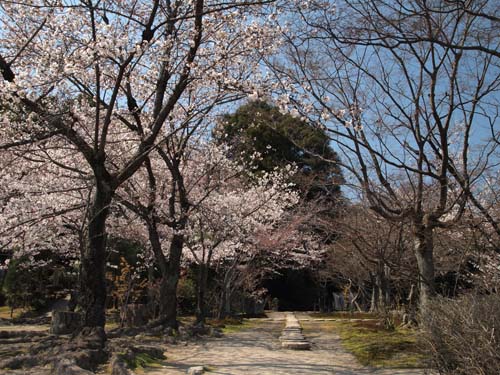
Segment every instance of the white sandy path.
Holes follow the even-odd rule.
[[[360,366],[352,355],[344,350],[337,335],[330,333],[326,333],[312,339],[313,348],[309,351],[297,351],[281,349],[279,339],[283,324],[283,316],[279,314],[274,314],[271,320],[256,321],[251,328],[228,334],[221,338],[204,340],[198,343],[185,346],[175,346],[169,347],[166,353],[168,363],[164,368],[146,372],[150,375],[165,375],[186,374],[187,369],[192,366],[207,366],[212,370],[207,374],[232,375],[321,375],[325,374],[346,375],[362,375],[366,374],[387,375],[421,375],[425,372],[421,370],[375,370]]]

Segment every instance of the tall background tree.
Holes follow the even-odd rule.
[[[217,141],[226,145],[229,150],[229,156],[249,162],[256,152],[259,156],[254,164],[257,171],[271,171],[278,167],[282,167],[288,164],[293,164],[297,166],[299,172],[293,176],[293,181],[296,185],[302,197],[307,200],[315,200],[319,199],[325,202],[334,202],[340,197],[340,186],[343,180],[336,152],[331,148],[330,140],[324,132],[291,115],[281,113],[278,108],[273,104],[258,100],[250,102],[240,107],[232,114],[226,114],[220,119],[214,135]]]
[[[459,221],[468,202],[480,207],[475,197],[485,172],[496,167],[494,156],[498,145],[491,135],[498,126],[498,93],[500,71],[496,54],[500,40],[495,30],[498,21],[493,15],[499,6],[487,1],[456,2],[442,1],[416,1],[412,2],[371,0],[367,1],[341,1],[334,6],[329,2],[300,7],[293,34],[282,28],[286,46],[281,57],[268,62],[276,75],[276,86],[281,89],[280,103],[283,108],[291,108],[312,123],[324,126],[342,158],[341,165],[348,171],[347,180],[361,192],[372,210],[389,221],[409,224],[411,228],[414,251],[418,266],[420,305],[422,312],[435,292],[434,241],[436,229],[452,226]]]

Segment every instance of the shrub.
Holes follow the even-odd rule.
[[[189,314],[194,312],[196,308],[196,284],[191,275],[185,275],[179,279],[177,291],[177,297],[179,310],[181,314]]]
[[[475,295],[471,294],[455,299],[436,298],[431,302],[428,315],[422,318],[424,333],[424,339],[432,365],[441,374],[466,375],[495,375],[500,374],[500,296],[496,294],[486,295]]]

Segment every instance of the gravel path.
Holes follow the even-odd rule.
[[[375,370],[360,366],[352,355],[342,348],[339,337],[333,333],[312,334],[307,338],[313,345],[311,351],[298,351],[282,349],[278,339],[284,324],[284,315],[279,313],[274,313],[268,320],[254,320],[250,327],[246,327],[239,331],[227,334],[221,338],[204,340],[198,343],[185,346],[175,346],[169,347],[166,353],[168,363],[165,367],[146,372],[149,375],[186,374],[187,369],[192,366],[207,366],[210,370],[208,374],[231,375],[292,375],[296,374],[307,375],[321,375],[325,374],[346,375],[362,375],[366,374],[383,375],[424,375],[424,370]],[[313,318],[306,324],[314,324]],[[307,329],[303,332],[307,337]]]

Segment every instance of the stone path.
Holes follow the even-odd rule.
[[[227,334],[221,338],[208,339],[198,343],[185,346],[175,346],[169,347],[166,353],[167,358],[165,367],[145,372],[149,375],[167,375],[186,374],[188,367],[203,365],[211,371],[207,374],[232,375],[319,375],[325,374],[346,375],[363,375],[367,374],[382,375],[424,375],[424,370],[376,370],[363,367],[358,364],[353,356],[342,348],[339,337],[335,333],[310,330],[311,334],[306,333],[306,337],[312,344],[311,350],[299,351],[281,348],[279,338],[285,322],[285,315],[281,313],[274,313],[266,320],[253,320],[250,326],[236,332]],[[307,325],[314,324],[315,319],[309,318]],[[298,320],[303,320],[301,315]]]
[[[280,337],[281,344],[282,348],[286,349],[301,350],[309,350],[311,347],[311,345],[306,339],[302,333],[302,328],[299,322],[294,313],[289,312],[285,314],[285,326]]]

